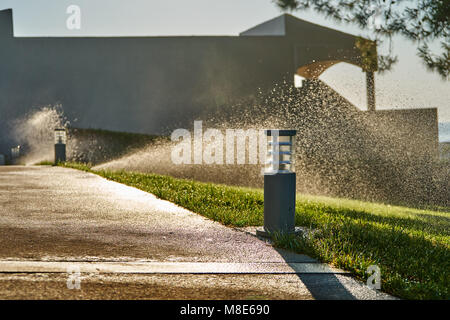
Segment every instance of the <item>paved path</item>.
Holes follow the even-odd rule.
[[[380,299],[389,297],[371,290],[341,271],[319,263],[309,257],[274,248],[269,244],[247,233],[226,227],[140,190],[109,181],[93,174],[59,167],[40,167],[2,166],[0,173],[0,299],[17,298],[71,299],[75,298],[140,299],[249,299],[257,298],[284,299]],[[67,289],[68,268],[80,272],[81,289]]]

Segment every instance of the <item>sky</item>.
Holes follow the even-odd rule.
[[[258,24],[282,14],[271,0],[174,0],[168,1],[158,0],[57,0],[0,0],[0,10],[13,7],[14,15],[14,28],[15,36],[25,37],[48,36],[160,36],[183,35],[237,35],[241,32]],[[421,60],[416,55],[416,45],[400,37],[394,37],[394,54],[398,55],[399,61],[390,72],[381,75],[376,73],[376,99],[377,109],[424,108],[438,108],[439,122],[450,122],[450,84],[448,80],[443,80],[435,73],[427,71]],[[323,73],[320,78],[362,110],[366,110],[366,98],[365,75],[358,67],[340,62]],[[293,12],[293,16],[318,24],[356,35],[366,36],[368,34],[356,27],[336,23],[313,12]],[[69,5],[78,5],[81,10],[81,30],[67,30],[66,23],[68,16],[66,10]],[[383,53],[383,47],[378,50]]]

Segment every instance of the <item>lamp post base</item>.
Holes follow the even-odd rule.
[[[60,162],[65,162],[66,160],[66,145],[64,144],[55,144],[55,164],[57,164]]]
[[[274,234],[274,232],[265,231],[267,230],[263,227],[258,227],[256,230],[256,235],[261,237],[268,238],[272,238]],[[279,232],[281,233],[289,235],[293,235],[298,236],[296,235],[301,235],[305,232],[304,231],[303,229],[299,227],[294,227],[296,228],[292,231],[288,232]]]

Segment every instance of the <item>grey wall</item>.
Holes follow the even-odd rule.
[[[65,114],[74,126],[84,128],[98,128],[110,130],[154,134],[164,133],[173,128],[189,126],[197,114],[206,114],[205,109],[228,105],[234,101],[257,93],[259,88],[264,91],[285,80],[291,83],[298,67],[313,61],[343,60],[358,64],[359,58],[354,36],[309,23],[288,15],[281,16],[273,20],[278,29],[285,27],[285,36],[244,35],[237,37],[129,37],[103,38],[14,38],[12,27],[12,10],[0,11],[0,153],[7,153],[15,141],[8,127],[13,120],[40,106],[62,103]],[[434,140],[435,120],[432,113],[424,122],[418,124],[423,132],[432,132],[430,140]],[[400,120],[421,119],[421,114],[412,112],[402,114]]]
[[[439,145],[438,116],[436,107],[423,109],[409,109],[387,110],[378,110],[375,112],[365,112],[364,115],[368,119],[372,126],[372,130],[379,130],[392,135],[391,141],[391,145],[396,148],[392,156],[397,157],[400,153],[403,157],[411,159],[410,162],[419,162],[439,159]]]
[[[11,24],[11,11],[2,11],[0,17],[0,127],[5,127],[11,120],[24,114],[34,107],[61,102],[65,113],[71,120],[78,119],[74,126],[144,133],[158,134],[193,117],[199,111],[218,104],[224,104],[237,97],[255,93],[258,87],[267,88],[284,79],[293,80],[293,59],[289,44],[284,37],[163,37],[141,38],[13,38]],[[3,130],[0,144],[4,147],[11,143],[11,137]]]

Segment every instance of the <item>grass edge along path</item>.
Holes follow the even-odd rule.
[[[446,212],[424,210],[351,200],[307,195],[298,195],[296,205],[296,225],[311,228],[317,231],[307,237],[277,236],[273,244],[278,247],[309,255],[321,261],[349,271],[359,280],[364,281],[370,276],[366,272],[369,265],[378,265],[381,271],[381,289],[385,292],[401,298],[410,299],[450,299],[449,289],[450,277],[450,214]],[[242,227],[251,226],[263,225],[263,190],[206,183],[160,175],[121,171],[92,171],[88,164],[66,163],[59,165],[94,173],[107,179],[137,188],[228,226]]]

